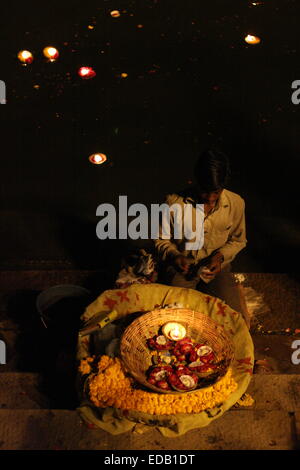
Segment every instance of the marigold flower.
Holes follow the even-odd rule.
[[[180,396],[172,394],[160,394],[139,390],[135,390],[131,385],[132,381],[125,376],[120,359],[106,356],[102,356],[98,364],[98,374],[91,379],[89,390],[91,401],[98,407],[112,406],[116,408],[139,411],[154,415],[169,415],[179,413],[198,413],[208,408],[212,408],[224,402],[231,393],[237,388],[237,384],[232,378],[230,369],[224,377],[216,384],[206,388],[205,390],[198,390],[189,394],[184,394]]]

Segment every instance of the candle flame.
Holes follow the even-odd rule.
[[[165,336],[172,340],[177,341],[184,338],[186,335],[186,330],[184,326],[179,323],[175,322],[168,322],[162,327],[162,331]]]
[[[173,330],[172,331],[172,336],[176,338],[180,337],[180,330],[179,326],[175,326]]]
[[[96,76],[96,72],[94,71],[92,67],[88,67],[84,66],[78,70],[78,74],[83,78],[87,78],[86,79],[95,77]]]
[[[92,154],[89,158],[90,162],[96,164],[100,164],[104,163],[107,159],[106,155],[99,153],[97,154]]]
[[[59,56],[59,52],[58,51],[55,47],[49,46],[45,48],[44,48],[43,52],[44,56],[52,60],[54,60]]]
[[[260,43],[261,41],[261,39],[259,37],[248,34],[245,38],[245,42],[249,43],[247,44],[255,45]]]
[[[89,68],[84,67],[83,66],[80,70],[81,75],[83,76],[88,74],[89,72]]]
[[[114,10],[110,12],[111,16],[115,18],[116,18],[121,16],[119,11],[118,10]]]
[[[26,50],[23,50],[18,53],[18,59],[22,62],[27,63],[31,63],[33,60],[33,56],[31,52]]]
[[[26,59],[30,57],[31,55],[32,54],[28,51],[22,51],[21,55],[22,57],[22,58]]]

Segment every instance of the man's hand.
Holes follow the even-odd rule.
[[[210,259],[210,263],[205,267],[210,270],[210,273],[206,273],[204,274],[208,277],[213,277],[221,271],[221,266],[224,259],[223,255],[219,252],[216,252]]]
[[[177,270],[181,272],[187,273],[189,268],[189,264],[187,259],[186,257],[182,255],[178,255],[174,260],[174,265]]]

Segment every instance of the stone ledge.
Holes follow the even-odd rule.
[[[117,436],[113,436],[100,429],[95,429],[81,422],[76,411],[56,410],[0,410],[0,450],[107,450],[182,450],[296,450],[298,445],[297,437],[293,432],[292,422],[293,418],[289,413],[282,411],[270,411],[256,410],[250,411],[240,410],[234,413],[228,412],[205,428],[193,430],[184,435],[173,439],[163,437],[158,430],[148,427],[144,433],[128,432]]]
[[[49,408],[49,401],[44,394],[40,392],[40,375],[36,373],[12,372],[4,372],[0,374],[0,409],[34,409]]]

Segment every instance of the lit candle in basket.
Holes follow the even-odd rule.
[[[182,339],[186,336],[186,331],[185,327],[181,324],[173,322],[167,322],[162,328],[162,333],[168,338],[175,341],[178,341]]]

